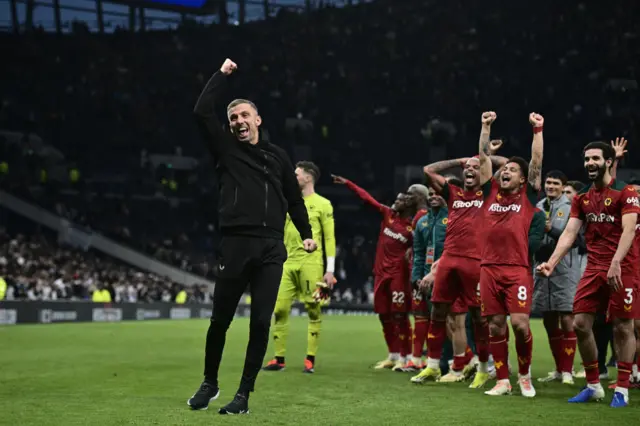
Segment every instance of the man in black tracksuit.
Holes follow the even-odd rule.
[[[239,300],[249,284],[252,299],[249,338],[243,374],[238,391],[233,401],[219,410],[219,414],[240,414],[248,412],[248,396],[254,389],[255,380],[263,362],[268,342],[270,323],[275,305],[284,262],[287,256],[283,241],[285,220],[287,212],[301,235],[305,250],[311,252],[316,249],[305,205],[300,193],[293,166],[285,151],[261,138],[259,130],[261,119],[253,102],[241,99],[233,101],[227,108],[230,131],[225,131],[214,110],[215,100],[227,77],[236,70],[237,65],[227,58],[220,70],[211,77],[197,101],[194,111],[207,144],[215,161],[220,190],[219,203],[219,227],[221,234],[219,273],[213,296],[213,311],[206,341],[204,380],[197,392],[189,399],[188,404],[194,409],[207,409],[210,401],[219,396],[218,373],[227,331],[236,311]]]

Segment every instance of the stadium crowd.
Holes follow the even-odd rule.
[[[0,276],[5,280],[6,286],[4,300],[39,300],[46,301],[79,300],[91,300],[96,290],[106,290],[110,295],[109,300],[116,303],[123,302],[175,302],[178,294],[184,290],[186,298],[183,303],[209,303],[212,295],[206,285],[197,285],[190,287],[184,287],[165,278],[127,265],[94,250],[84,251],[57,241],[53,233],[34,226],[14,217],[9,220],[10,225],[0,228]],[[4,221],[11,214],[1,209],[0,214]],[[25,233],[16,233],[15,228],[21,229]]]

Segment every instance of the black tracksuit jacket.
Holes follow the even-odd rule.
[[[294,168],[286,152],[279,147],[261,138],[256,145],[241,142],[229,131],[225,130],[215,114],[215,101],[227,77],[219,71],[210,78],[197,101],[194,110],[200,129],[215,162],[220,191],[219,200],[219,226],[222,236],[239,235],[283,239],[285,219],[287,211],[303,240],[313,238],[307,212],[296,178]]]

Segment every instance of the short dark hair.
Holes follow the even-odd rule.
[[[254,102],[250,101],[250,100],[238,98],[229,103],[227,107],[227,115],[231,109],[238,105],[244,104],[248,104],[249,105],[255,110],[256,114],[259,114],[258,109]]]
[[[314,181],[314,183],[318,181],[320,177],[320,170],[318,166],[314,163],[310,161],[300,161],[296,163],[296,167],[301,169],[308,173],[313,177]]]
[[[449,184],[462,188],[463,187],[463,183],[459,178],[455,177],[452,177],[448,179],[447,180]]]
[[[577,192],[579,192],[585,188],[585,184],[583,182],[575,180],[571,180],[573,181],[567,181],[565,185],[566,186],[570,186]]]
[[[518,164],[521,169],[521,171],[525,180],[528,180],[528,171],[529,167],[528,163],[524,158],[516,156],[512,157],[510,157],[505,165],[509,163],[514,163]]]
[[[602,151],[604,160],[608,160],[615,161],[615,155],[616,157],[615,151],[612,146],[604,142],[597,141],[595,142],[591,142],[586,145],[583,150],[583,155],[587,150],[594,149],[599,149]]]
[[[562,185],[566,185],[568,179],[566,175],[561,171],[557,170],[552,170],[547,173],[545,177],[545,180],[550,178],[552,179],[556,179],[561,181]]]

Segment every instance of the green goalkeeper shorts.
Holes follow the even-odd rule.
[[[278,300],[292,300],[296,299],[304,303],[315,303],[313,296],[317,283],[323,282],[324,270],[324,266],[320,264],[305,264],[291,263],[285,262],[283,269],[283,273],[279,289]]]

